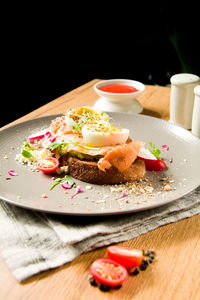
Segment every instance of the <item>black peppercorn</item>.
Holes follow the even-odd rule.
[[[117,290],[121,288],[122,286],[122,284],[115,286],[115,290],[116,288]]]
[[[110,291],[110,289],[111,287],[107,285],[100,283],[98,286],[98,288],[102,291],[106,292]]]
[[[153,255],[154,256],[155,255],[155,251],[154,250],[150,250],[144,253],[145,256],[149,256]]]
[[[131,270],[131,275],[138,275],[139,274],[139,270],[140,269],[136,268],[132,271]]]
[[[90,284],[93,286],[97,286],[97,283],[95,279],[91,276],[90,275],[89,280]]]
[[[147,260],[143,260],[140,266],[140,270],[144,271],[144,269],[145,271],[148,265],[148,261]]]

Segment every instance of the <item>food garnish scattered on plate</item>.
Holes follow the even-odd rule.
[[[144,142],[132,139],[129,134],[129,129],[125,128],[119,128],[111,124],[108,114],[104,112],[98,112],[89,106],[70,109],[63,115],[54,119],[48,128],[24,138],[24,143],[21,150],[21,153],[16,155],[16,160],[29,165],[35,170],[39,170],[45,173],[55,173],[59,174],[64,173],[85,182],[102,185],[105,184],[116,184],[136,181],[143,178],[147,169],[157,171],[164,170],[167,165],[158,157],[161,151],[157,149],[153,143],[150,143],[151,148],[145,148]],[[68,179],[61,183],[65,189],[72,187]]]

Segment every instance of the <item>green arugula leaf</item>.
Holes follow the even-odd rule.
[[[34,150],[32,146],[30,144],[26,139],[25,137],[24,140],[23,148],[27,150],[27,151]]]
[[[24,149],[22,149],[21,154],[25,157],[27,158],[34,157],[30,152]]]
[[[149,142],[149,144],[151,148],[148,148],[149,151],[158,159],[159,159],[159,156],[161,152],[161,150],[157,149],[155,145],[151,142]]]
[[[34,157],[31,152],[30,154],[31,149],[32,150],[34,150],[32,146],[31,148],[31,146],[26,139],[25,137],[24,142],[21,152],[22,155],[27,158]]]
[[[64,177],[64,182],[68,183],[72,186],[70,187],[75,187],[76,185],[72,178],[73,177],[71,177],[67,175]]]
[[[75,187],[76,185],[72,178],[73,177],[71,177],[67,175],[65,177],[61,178],[57,178],[54,183],[50,188],[51,191],[56,185],[57,185],[61,183],[67,183],[71,185],[71,187]]]
[[[53,150],[59,147],[63,144],[62,140],[59,138],[58,138],[53,142],[52,142],[47,146],[51,149],[50,150],[54,151]]]
[[[54,183],[50,188],[51,191],[56,185],[57,185],[62,182],[63,178],[59,178],[57,179],[56,179]]]

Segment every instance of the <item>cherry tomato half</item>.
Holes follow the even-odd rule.
[[[142,263],[143,255],[143,251],[129,248],[120,246],[111,246],[107,248],[107,252],[108,256],[111,260],[115,261],[121,265],[128,269],[134,268],[141,264]]]
[[[49,173],[53,172],[58,168],[59,164],[59,163],[58,159],[57,159],[53,157],[47,157],[49,158],[42,159],[38,164],[38,166],[39,170],[45,173]]]
[[[127,276],[127,270],[122,266],[116,262],[109,259],[104,258],[100,258],[100,259],[95,260],[90,267],[90,271],[94,279],[103,284],[111,286],[117,286],[121,284],[126,280]]]

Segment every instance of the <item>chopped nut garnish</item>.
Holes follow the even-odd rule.
[[[170,180],[169,183],[174,183],[176,181],[174,180]]]
[[[171,190],[171,186],[168,184],[166,184],[163,189],[165,190],[163,191],[170,191]]]
[[[92,186],[90,185],[88,185],[84,188],[87,190],[91,190],[92,188]]]
[[[43,198],[47,198],[48,196],[46,194],[42,194],[41,198],[42,197]]]
[[[168,178],[165,177],[161,178],[161,181],[167,181],[167,179]]]
[[[98,204],[105,203],[106,202],[103,198],[102,200],[98,200],[94,203]]]
[[[142,202],[138,201],[134,201],[134,204],[140,204]]]
[[[156,197],[152,194],[148,194],[148,196],[147,197],[151,199],[155,198]]]
[[[153,191],[153,187],[149,186],[145,187],[144,190],[148,193],[152,193]]]

